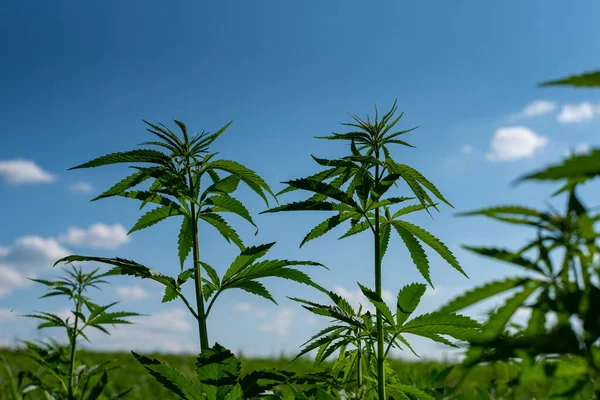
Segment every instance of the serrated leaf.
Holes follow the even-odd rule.
[[[181,209],[176,208],[167,206],[162,206],[148,212],[138,219],[138,220],[134,226],[128,233],[129,234],[144,229],[153,225],[171,216],[184,215]]]
[[[300,248],[309,241],[318,238],[342,223],[343,222],[352,217],[353,214],[349,213],[341,214],[335,215],[327,219],[316,226],[305,236],[300,245]]]
[[[577,87],[600,87],[600,71],[595,71],[576,75],[572,75],[566,78],[556,80],[548,81],[541,83],[538,86],[542,87],[560,85],[565,85]]]
[[[458,311],[503,292],[519,287],[531,282],[531,280],[527,278],[509,278],[502,281],[497,281],[489,283],[466,292],[450,301],[449,303],[439,309],[439,312],[449,313]]]
[[[349,196],[344,192],[327,183],[310,179],[296,179],[285,183],[296,188],[305,190],[324,195],[343,204],[345,204],[355,209],[359,208],[357,204],[352,197]]]
[[[117,195],[125,191],[134,187],[150,178],[150,176],[144,171],[139,171],[126,177],[106,191],[92,200],[93,201]]]
[[[180,266],[183,270],[184,263],[186,259],[193,247],[193,222],[188,216],[184,216],[180,230],[178,236],[178,254],[180,262]]]
[[[390,309],[381,297],[381,296],[372,290],[358,283],[358,285],[365,296],[374,307],[378,310],[387,322],[393,327],[395,326],[395,321]]]
[[[201,384],[203,390],[209,399],[220,400],[224,399],[237,383],[240,372],[240,363],[232,353],[217,343],[213,347],[202,351],[196,361],[196,374]]]
[[[169,157],[158,151],[147,149],[138,149],[125,152],[121,152],[111,153],[97,158],[85,163],[69,169],[70,170],[84,168],[89,168],[112,164],[129,162],[154,163],[161,165],[167,165],[170,161]]]
[[[263,199],[268,207],[268,201],[264,192],[268,193],[275,198],[276,197],[266,182],[253,171],[247,168],[241,164],[230,160],[217,160],[211,162],[204,167],[207,169],[218,169],[226,171],[237,176],[248,186]]]
[[[405,244],[415,265],[421,274],[429,284],[433,287],[429,271],[429,262],[426,254],[423,248],[419,242],[414,236],[412,232],[407,229],[397,221],[392,221],[391,223],[394,227]]]
[[[233,241],[241,250],[245,249],[242,241],[235,230],[229,226],[225,220],[220,216],[216,214],[212,213],[205,213],[207,212],[198,214],[198,218],[203,220],[207,222],[218,230],[218,231],[228,242]]]
[[[155,359],[151,359],[147,357],[138,354],[132,351],[133,355],[140,364],[160,383],[167,389],[177,395],[187,400],[205,400],[204,395],[200,389],[177,370]]]
[[[231,212],[236,214],[250,222],[254,226],[256,226],[253,220],[245,206],[238,200],[226,194],[222,194],[220,195],[215,195],[210,197],[205,200],[205,205],[212,206],[211,209],[215,212]]]
[[[450,250],[438,239],[422,228],[405,221],[396,220],[393,224],[398,224],[402,226],[413,235],[433,249],[449,264],[466,277],[468,277]]]
[[[399,292],[397,299],[397,305],[396,322],[397,326],[402,326],[405,322],[415,310],[426,290],[426,285],[417,283],[404,286]]]
[[[528,270],[536,271],[543,274],[543,270],[533,261],[525,258],[519,254],[503,249],[482,247],[462,246],[465,249],[487,257],[506,262],[523,267]]]

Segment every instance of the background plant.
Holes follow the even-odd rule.
[[[381,279],[382,261],[389,243],[391,231],[395,230],[408,248],[414,263],[425,280],[432,286],[429,270],[429,262],[421,242],[429,246],[454,268],[464,274],[463,270],[450,250],[439,240],[424,229],[400,218],[414,212],[424,210],[430,213],[430,208],[438,209],[428,191],[439,200],[451,206],[435,186],[419,172],[408,165],[397,163],[391,156],[388,146],[395,144],[413,147],[398,137],[415,129],[393,131],[394,127],[404,114],[394,118],[397,107],[395,102],[390,111],[380,118],[377,111],[373,123],[368,115],[366,119],[351,115],[355,122],[341,124],[351,127],[352,131],[318,138],[350,142],[351,155],[335,160],[322,159],[312,156],[317,163],[327,169],[309,177],[285,182],[289,186],[277,195],[299,189],[315,193],[309,199],[276,207],[264,212],[299,211],[332,211],[337,213],[319,224],[306,235],[300,245],[319,237],[346,221],[350,221],[351,228],[339,239],[370,230],[373,235],[375,288],[373,293],[377,302],[381,301],[382,288]],[[385,400],[385,319],[383,306],[378,306],[376,313],[378,397]],[[401,180],[407,184],[414,197],[382,197]],[[393,214],[390,207],[416,198],[419,203],[403,207]]]
[[[97,269],[86,274],[80,268],[64,269],[65,277],[54,280],[31,279],[46,286],[48,291],[41,297],[66,296],[72,303],[71,315],[64,319],[54,313],[42,312],[24,315],[41,321],[37,329],[60,328],[65,330],[68,340],[68,347],[51,340],[41,344],[25,341],[27,348],[26,354],[40,367],[40,373],[24,372],[19,373],[17,383],[13,387],[13,395],[17,393],[20,387],[20,395],[24,397],[28,393],[41,390],[48,398],[72,400],[79,399],[93,400],[98,398],[104,393],[108,380],[109,361],[90,366],[77,362],[77,343],[80,338],[89,341],[86,332],[93,328],[109,335],[106,325],[127,324],[132,323],[126,318],[139,315],[132,312],[110,311],[117,302],[102,306],[95,303],[86,295],[89,288],[98,288],[101,283],[108,283],[103,279],[109,274],[100,274]],[[109,398],[120,398],[129,391],[124,391]]]
[[[493,207],[463,214],[484,216],[515,225],[531,226],[537,230],[537,238],[516,251],[495,248],[465,247],[481,255],[509,263],[526,271],[528,276],[489,283],[457,297],[442,309],[455,312],[501,293],[521,289],[491,315],[480,336],[473,343],[467,355],[466,366],[482,362],[517,360],[525,367],[518,379],[523,383],[528,372],[537,364],[543,365],[546,377],[561,378],[549,394],[555,397],[571,398],[575,396],[600,398],[598,343],[600,336],[600,312],[596,306],[600,298],[599,275],[600,271],[597,223],[600,219],[600,214],[585,206],[576,191],[580,185],[600,175],[600,150],[594,149],[588,153],[570,156],[560,163],[520,177],[517,181],[565,181],[553,195],[567,195],[566,209],[563,214],[554,209],[543,211],[516,205]],[[541,86],[565,85],[578,86],[600,86],[600,73],[595,72],[542,83]],[[521,307],[531,308],[531,316],[526,326],[517,336],[505,330],[511,317]],[[556,316],[556,323],[549,320],[550,314]]]
[[[377,332],[373,316],[370,311],[362,312],[362,306],[356,311],[344,298],[330,291],[329,296],[334,305],[324,305],[300,299],[293,299],[303,304],[304,308],[315,314],[332,318],[334,324],[320,331],[309,340],[296,358],[300,357],[313,350],[317,350],[315,361],[318,365],[338,350],[340,355],[331,367],[332,375],[341,370],[344,385],[355,384],[357,398],[377,398],[377,380],[373,378],[377,376],[377,359],[376,354]],[[471,339],[475,330],[480,326],[477,322],[465,316],[438,312],[422,315],[409,319],[419,304],[427,285],[414,283],[402,288],[397,295],[396,313],[392,313],[386,303],[374,292],[359,284],[363,293],[374,308],[382,313],[384,319],[385,337],[384,367],[388,373],[387,386],[390,392],[396,392],[404,395],[411,394],[420,398],[427,398],[427,393],[404,383],[395,376],[390,364],[385,361],[392,348],[402,349],[407,347],[413,354],[418,355],[404,336],[413,335],[424,337],[454,347],[458,347],[443,336],[447,336],[463,341]],[[347,349],[350,345],[355,348]]]

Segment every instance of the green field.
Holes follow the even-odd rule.
[[[134,389],[124,398],[131,399],[174,399],[178,398],[152,378],[141,365],[136,362],[130,353],[121,352],[114,353],[81,351],[78,356],[81,361],[89,365],[110,359],[115,360],[115,369],[110,371],[108,387],[105,394],[118,393],[131,387]],[[476,387],[497,396],[488,398],[541,399],[548,392],[552,385],[552,381],[541,379],[534,384],[522,385],[507,397],[506,383],[516,376],[517,366],[498,363],[493,366],[477,366],[462,384],[460,392],[467,398],[476,398]],[[314,368],[312,360],[307,359],[299,359],[288,365],[289,359],[282,358],[276,359],[251,359],[241,357],[243,373],[271,367],[302,373],[317,371],[328,365]],[[418,380],[433,370],[441,370],[450,365],[437,362],[409,362],[398,360],[390,360],[395,371],[408,383],[419,387],[424,384]],[[166,362],[188,376],[194,376],[194,364],[195,358],[191,355],[157,354],[146,354],[144,355]],[[26,370],[35,372],[38,367],[20,352],[8,349],[0,349],[0,356],[6,359],[14,372]],[[5,369],[0,369],[0,399],[9,398]],[[453,371],[445,382],[451,387],[457,383],[458,371]],[[30,396],[31,399],[42,399],[43,397]]]

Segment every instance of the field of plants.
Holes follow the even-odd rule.
[[[109,201],[116,196],[141,201],[141,208],[154,207],[141,215],[128,234],[155,227],[166,219],[177,218],[180,222],[176,251],[182,268],[177,276],[170,276],[130,259],[73,254],[56,261],[63,275],[55,280],[32,279],[47,290],[44,297],[60,297],[72,308],[68,319],[45,311],[25,316],[39,321],[39,329],[63,330],[66,346],[53,341],[25,342],[19,351],[2,350],[1,397],[8,399],[203,399],[524,399],[541,398],[600,399],[600,307],[600,250],[596,228],[600,216],[577,191],[600,175],[600,149],[570,156],[555,164],[517,178],[516,184],[532,184],[536,181],[556,181],[556,195],[565,199],[565,210],[539,209],[532,205],[500,205],[458,214],[462,217],[487,217],[506,224],[531,227],[536,237],[513,251],[495,243],[493,247],[463,246],[480,256],[502,261],[522,269],[523,274],[491,282],[461,294],[432,313],[415,314],[428,285],[405,281],[392,304],[383,300],[382,275],[389,243],[405,246],[412,262],[426,283],[432,286],[429,256],[440,256],[448,266],[466,275],[452,251],[435,235],[405,219],[409,214],[442,212],[443,207],[453,207],[433,183],[413,167],[396,161],[394,148],[413,147],[408,141],[414,128],[400,129],[402,115],[395,104],[386,112],[363,116],[351,114],[351,120],[342,124],[348,130],[316,138],[347,144],[348,154],[338,159],[311,158],[322,168],[318,173],[284,182],[288,186],[276,195],[267,182],[251,169],[233,160],[220,159],[210,146],[228,129],[229,123],[213,133],[189,134],[186,124],[175,120],[175,128],[144,121],[151,136],[140,148],[103,155],[71,169],[90,168],[127,163],[135,170],[93,200]],[[327,266],[310,260],[270,259],[267,254],[276,243],[248,246],[227,220],[233,214],[256,226],[244,203],[233,195],[241,184],[265,201],[265,213],[297,212],[326,214],[326,218],[306,234],[301,246],[342,226],[347,230],[340,239],[360,234],[372,247],[372,275],[375,281],[357,284],[375,312],[351,305],[347,299],[311,279],[310,270]],[[294,360],[241,360],[208,335],[211,311],[223,292],[237,289],[276,302],[264,278],[287,279],[328,296],[328,304],[317,303],[308,298],[290,298],[307,311],[331,323],[307,340]],[[90,353],[79,348],[92,329],[107,333],[107,327],[126,323],[137,313],[113,310],[116,303],[95,304],[88,292],[104,288],[116,275],[155,281],[164,287],[163,302],[181,302],[195,321],[201,353],[197,356]],[[464,361],[454,365],[399,362],[388,357],[392,348],[411,351],[410,334],[450,346],[466,346]],[[227,269],[215,268],[202,259],[200,224],[213,227],[215,233],[238,248],[239,253]],[[481,323],[460,313],[468,307],[507,293],[508,298]],[[541,84],[600,87],[600,71]],[[512,317],[522,307],[532,310],[526,325],[514,325]],[[285,202],[286,192],[309,193],[305,200]],[[196,295],[188,299],[181,289],[185,284],[193,287]],[[192,268],[183,269],[187,259],[192,260]]]

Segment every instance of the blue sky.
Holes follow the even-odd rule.
[[[451,2],[318,2],[244,1],[168,4],[156,1],[35,3],[10,0],[0,4],[0,121],[0,206],[3,210],[0,242],[0,344],[40,336],[32,322],[13,315],[38,310],[61,312],[69,306],[60,300],[40,301],[41,288],[26,281],[27,276],[49,277],[60,273],[50,265],[64,254],[77,253],[131,258],[168,274],[178,272],[176,245],[178,220],[125,236],[140,214],[137,202],[125,199],[89,200],[129,172],[124,166],[66,172],[68,168],[105,153],[128,150],[150,137],[140,119],[171,124],[174,118],[185,122],[192,131],[214,131],[232,119],[234,124],[213,146],[222,158],[237,160],[260,174],[277,191],[284,187],[280,182],[312,174],[320,169],[309,155],[331,158],[344,155],[345,146],[312,138],[343,129],[338,123],[349,121],[348,111],[361,115],[388,109],[396,98],[403,117],[400,128],[420,127],[405,138],[418,149],[396,148],[395,158],[415,167],[432,180],[460,212],[506,202],[541,207],[556,186],[541,184],[508,185],[518,175],[562,158],[569,148],[581,151],[596,144],[600,112],[600,92],[565,88],[536,89],[537,82],[597,68],[599,3],[588,0],[566,6],[561,1]],[[298,249],[302,237],[325,216],[319,213],[257,215],[266,205],[244,188],[236,196],[245,200],[261,231],[254,237],[252,226],[230,219],[248,245],[278,241],[268,257],[317,260],[331,269],[310,271],[317,282],[357,300],[357,280],[373,287],[371,242],[368,234],[339,241],[343,228]],[[324,300],[319,295],[292,282],[266,281],[280,306],[241,292],[225,293],[210,319],[210,339],[249,355],[291,354],[327,321],[317,319],[284,296]],[[411,218],[443,240],[454,252],[471,279],[464,278],[432,253],[430,257],[435,291],[429,291],[419,311],[432,311],[463,290],[516,272],[509,267],[478,258],[459,248],[460,244],[516,246],[530,233],[478,219],[456,218],[447,206],[433,220],[424,215]],[[161,304],[159,287],[150,282],[119,278],[94,297],[100,302],[122,300],[118,307],[150,315],[131,327],[115,329],[111,338],[94,336],[92,348],[196,352],[197,340],[193,323],[179,302]],[[412,281],[422,281],[396,237],[384,262],[384,287],[391,295]],[[222,272],[238,252],[208,228],[201,228],[202,258]],[[428,357],[442,357],[446,350],[415,339],[416,350]],[[592,186],[584,190],[588,198],[600,194]]]

